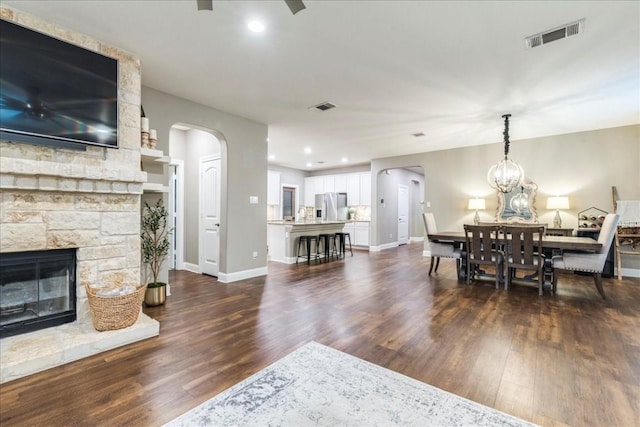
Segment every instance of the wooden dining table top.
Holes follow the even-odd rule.
[[[543,248],[553,249],[572,250],[597,251],[601,249],[602,244],[590,237],[558,236],[544,235],[542,243]],[[466,243],[465,232],[463,231],[446,231],[430,234],[428,235],[429,240],[440,242],[462,243]]]

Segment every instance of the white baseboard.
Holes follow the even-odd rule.
[[[369,249],[372,252],[378,252],[387,249],[394,248],[398,246],[399,246],[398,242],[390,242],[392,243],[388,243],[376,246],[370,246]]]
[[[424,241],[424,237],[410,237],[410,243],[417,242],[422,242]]]
[[[624,277],[628,277],[639,278],[640,276],[640,269],[624,268],[622,268],[622,276]],[[616,267],[614,270],[614,277],[617,277],[617,273],[618,271]]]
[[[184,269],[190,272],[196,273],[199,274],[201,273],[199,265],[194,264],[185,262],[183,264]]]
[[[261,276],[268,275],[268,270],[266,266],[259,268],[230,273],[224,273],[220,272],[218,276],[218,282],[224,283],[228,283],[251,278]]]
[[[431,257],[430,250],[423,250],[422,256],[425,257]]]

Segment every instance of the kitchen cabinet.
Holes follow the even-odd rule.
[[[356,206],[360,205],[360,178],[359,174],[347,174],[347,201],[349,206]]]
[[[353,246],[362,247],[368,248],[370,243],[370,223],[367,221],[357,221],[353,222],[349,222],[345,224],[343,231],[350,233],[351,241]]]
[[[333,175],[322,176],[323,184],[323,193],[330,192],[335,192],[335,176]]]
[[[316,176],[318,177],[313,177],[314,189],[314,195],[317,194],[321,194],[325,193],[324,184],[324,177],[320,176]]]
[[[363,173],[359,174],[360,183],[360,201],[359,205],[366,206],[371,206],[371,172],[366,172],[368,173]]]
[[[305,206],[314,206],[315,202],[315,195],[330,192],[347,192],[347,202],[348,206],[371,206],[371,175],[368,171],[364,173],[356,173],[306,177],[305,179],[304,200]]]
[[[370,222],[356,221],[354,224],[353,242],[355,246],[363,246],[368,247],[370,242]]]
[[[348,192],[347,187],[347,175],[345,174],[341,174],[339,175],[335,175],[335,192],[342,192],[346,193]]]
[[[268,178],[267,205],[280,205],[280,173],[278,172],[268,171]]]
[[[304,206],[314,206],[315,204],[314,194],[315,188],[315,180],[314,182],[315,177],[304,177]]]

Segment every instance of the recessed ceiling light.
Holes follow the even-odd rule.
[[[344,163],[348,162],[348,158],[344,157],[340,160]]]
[[[309,147],[305,147],[304,150],[305,153],[308,154],[312,153],[312,149]]]
[[[275,159],[276,156],[272,154],[267,157],[271,160]]]
[[[306,165],[307,167],[311,167],[314,165],[310,162],[307,162]]]
[[[265,28],[265,24],[261,22],[256,20],[251,20],[247,25],[249,29],[253,32],[259,33],[264,32]]]

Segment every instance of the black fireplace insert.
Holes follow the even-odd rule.
[[[72,322],[76,320],[76,249],[62,249],[58,250],[37,251],[0,254],[0,338],[11,336]]]

